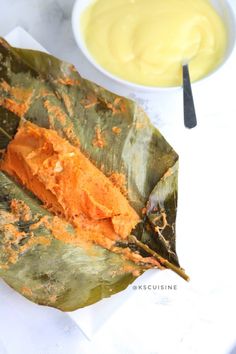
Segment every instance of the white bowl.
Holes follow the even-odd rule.
[[[180,87],[169,87],[147,86],[134,83],[120,78],[114,75],[102,67],[94,58],[90,53],[85,43],[83,36],[81,32],[80,19],[83,12],[87,7],[87,6],[91,4],[92,0],[76,0],[74,6],[72,14],[72,27],[75,39],[78,46],[83,54],[87,59],[93,66],[95,68],[106,77],[113,81],[114,85],[115,84],[123,85],[130,90],[135,90],[135,92],[152,93],[161,91],[162,92],[168,92],[175,91]],[[211,76],[216,72],[223,66],[230,56],[234,48],[236,39],[236,25],[235,14],[227,0],[210,0],[214,7],[220,15],[223,21],[226,26],[228,33],[228,43],[226,52],[225,56],[222,61],[215,70],[212,71],[207,75],[203,78],[197,81],[193,84],[200,82]]]

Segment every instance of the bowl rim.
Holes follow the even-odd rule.
[[[144,85],[132,82],[121,78],[113,74],[101,66],[90,53],[83,39],[79,24],[80,24],[80,17],[83,11],[91,4],[92,4],[93,0],[84,0],[89,3],[81,8],[81,0],[76,0],[73,6],[71,18],[72,27],[72,31],[77,45],[82,53],[91,65],[106,77],[115,82],[122,85],[125,85],[127,88],[134,89],[140,92],[170,92],[178,90],[182,88],[182,85],[176,86],[165,87],[157,86],[152,86]],[[236,49],[236,14],[228,0],[224,0],[224,4],[228,11],[229,17],[231,24],[231,30],[234,34],[233,43],[229,47],[222,61],[211,71],[206,75],[198,80],[191,83],[192,86],[197,86],[213,76],[221,70],[229,60],[233,53]]]

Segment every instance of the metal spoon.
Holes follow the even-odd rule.
[[[191,129],[197,126],[197,121],[194,103],[192,92],[190,77],[189,72],[188,64],[186,63],[185,65],[184,63],[182,67],[183,71],[183,93],[184,113],[184,123],[185,127]]]

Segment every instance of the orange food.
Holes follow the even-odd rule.
[[[45,207],[74,224],[80,232],[81,237],[87,238],[110,249],[116,240],[127,238],[131,231],[139,221],[139,217],[123,195],[101,171],[97,168],[75,147],[62,138],[54,131],[49,129],[41,128],[31,123],[27,122],[20,127],[15,137],[9,144],[3,161],[0,168],[17,179],[37,196],[45,205]]]

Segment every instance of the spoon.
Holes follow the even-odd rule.
[[[191,129],[197,126],[197,120],[195,110],[194,102],[192,92],[190,77],[189,72],[188,64],[187,63],[182,65],[183,73],[183,93],[184,113],[184,123],[185,127]]]

